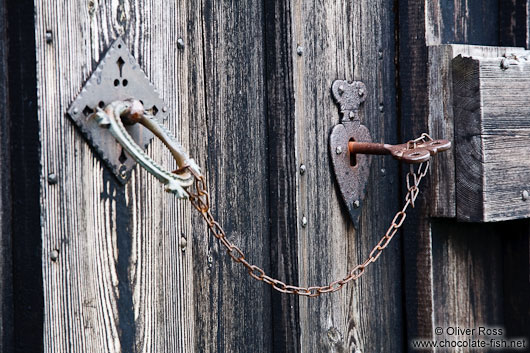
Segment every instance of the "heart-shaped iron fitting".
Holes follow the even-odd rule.
[[[354,227],[357,228],[366,189],[366,184],[369,176],[371,156],[364,154],[356,154],[350,153],[349,142],[372,142],[371,136],[367,128],[361,124],[358,113],[360,106],[366,99],[366,87],[362,82],[356,81],[350,82],[343,80],[335,80],[332,86],[332,94],[339,107],[341,115],[341,122],[332,129],[329,141],[330,153],[334,172],[341,196],[347,208]]]

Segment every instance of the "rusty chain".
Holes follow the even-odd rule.
[[[251,264],[247,261],[243,252],[227,238],[224,230],[211,214],[210,205],[210,199],[204,176],[196,174],[193,170],[188,168],[195,178],[195,186],[196,192],[187,191],[192,205],[199,211],[212,233],[227,250],[228,254],[234,262],[242,264],[247,270],[250,276],[257,280],[262,281],[270,285],[277,291],[284,293],[310,297],[317,297],[324,293],[332,293],[341,289],[345,284],[362,276],[369,265],[377,260],[404,222],[409,205],[413,207],[419,192],[419,185],[423,177],[427,174],[429,167],[429,161],[420,164],[416,172],[412,164],[406,178],[407,193],[405,199],[405,203],[401,210],[397,212],[385,234],[370,252],[365,262],[356,266],[342,279],[334,281],[324,286],[301,287],[292,285],[288,285],[281,281],[268,276],[260,267]],[[408,149],[416,148],[416,144],[433,140],[428,134],[424,133],[418,138],[407,142]]]

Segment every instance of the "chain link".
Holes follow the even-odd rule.
[[[210,200],[204,176],[198,175],[191,169],[188,170],[195,176],[195,192],[188,190],[189,199],[194,207],[201,215],[212,233],[226,249],[227,253],[234,262],[242,264],[247,270],[250,276],[258,281],[262,281],[270,285],[277,291],[284,293],[310,297],[316,297],[326,293],[332,293],[341,289],[346,283],[356,280],[363,275],[367,266],[377,260],[404,222],[406,218],[406,212],[409,206],[414,207],[414,203],[419,193],[419,185],[422,179],[427,174],[429,167],[429,161],[420,164],[416,172],[412,164],[406,178],[407,192],[403,208],[397,212],[385,234],[371,251],[365,262],[354,267],[344,278],[334,281],[327,285],[321,286],[303,287],[286,284],[280,280],[269,277],[262,268],[247,262],[244,253],[226,237],[226,233],[210,212]],[[407,142],[408,149],[414,149],[418,143],[425,142],[433,139],[425,133],[418,138]]]

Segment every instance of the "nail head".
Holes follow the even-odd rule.
[[[355,200],[353,203],[354,208],[359,208],[360,206],[360,202],[359,200]]]
[[[59,255],[59,251],[57,249],[53,249],[50,253],[50,259],[55,262],[56,261],[57,261]]]
[[[296,50],[298,56],[302,56],[303,54],[303,48],[302,46],[298,46]]]
[[[529,197],[529,192],[527,190],[523,190],[522,193],[522,199],[523,201],[527,201]]]
[[[178,38],[177,41],[177,48],[179,49],[183,49],[185,48],[185,44],[183,39],[182,38]]]
[[[58,180],[58,178],[56,174],[54,173],[49,173],[48,176],[48,182],[50,185],[54,185],[57,184]]]
[[[303,215],[301,222],[302,227],[304,227],[304,229],[307,225],[307,218],[304,216]]]
[[[299,170],[301,175],[304,175],[306,171],[306,166],[303,164],[301,164]]]
[[[341,146],[337,146],[336,149],[336,154],[340,155],[342,153],[342,149]]]

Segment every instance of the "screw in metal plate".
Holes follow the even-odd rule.
[[[168,108],[167,106],[164,106],[162,109],[163,112],[167,112]]]
[[[48,182],[50,185],[54,185],[57,184],[58,180],[58,178],[56,174],[54,173],[49,173],[48,176]]]
[[[301,175],[304,175],[306,171],[306,166],[303,164],[301,164],[299,170]]]
[[[341,84],[338,88],[338,91],[340,95],[341,93],[341,96],[344,92],[344,86],[342,85]]]
[[[185,251],[187,246],[187,239],[183,236],[181,236],[179,244],[182,251]]]
[[[302,56],[303,54],[303,47],[301,46],[297,46],[297,47],[296,51],[298,56]]]
[[[364,94],[365,93],[363,89],[359,89],[358,91],[358,95],[362,97]]]
[[[353,111],[350,111],[349,114],[349,119],[352,120],[354,119],[355,115]]]
[[[302,227],[306,228],[304,227],[306,227],[308,222],[306,217],[304,216],[303,215],[301,222]]]
[[[337,146],[336,149],[336,154],[340,155],[342,153],[342,149],[341,146]]]
[[[78,114],[79,112],[78,108],[74,108],[73,112],[74,114]]]
[[[177,48],[179,49],[183,49],[185,48],[185,44],[183,39],[182,38],[178,38],[177,41]]]
[[[59,251],[57,249],[53,249],[50,253],[50,259],[55,262],[56,261],[57,261],[59,255]]]
[[[523,190],[522,193],[522,199],[523,201],[527,201],[529,197],[529,192],[527,190]]]
[[[355,208],[359,208],[360,206],[360,202],[359,200],[355,200],[353,203],[353,207]]]

